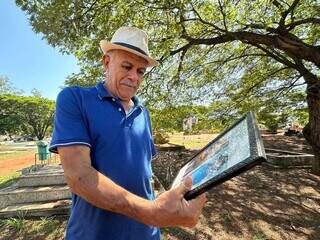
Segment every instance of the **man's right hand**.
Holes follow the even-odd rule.
[[[154,225],[159,227],[178,226],[193,227],[197,224],[200,215],[205,204],[206,200],[205,194],[203,194],[194,199],[188,201],[184,199],[184,194],[191,189],[192,185],[192,178],[188,178],[177,187],[163,193],[156,199],[155,199],[152,213],[153,217],[152,221]]]

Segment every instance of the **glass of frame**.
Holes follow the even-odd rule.
[[[256,120],[253,113],[249,112],[230,127],[224,131],[203,148],[195,155],[180,169],[171,186],[172,188],[178,185],[188,177],[192,177],[192,189],[184,195],[185,199],[189,200],[194,198],[216,185],[221,183],[251,168],[265,160],[266,158],[265,152]]]

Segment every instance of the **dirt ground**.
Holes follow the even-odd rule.
[[[3,176],[11,174],[24,168],[32,165],[35,161],[35,154],[32,152],[27,152],[24,156],[16,157],[9,157],[5,160],[1,160],[0,163],[0,176]]]
[[[220,240],[252,239],[257,240],[287,240],[291,239],[320,240],[320,177],[311,174],[309,169],[276,170],[265,165],[261,165],[210,190],[207,195],[208,202],[201,217],[200,222],[193,231],[185,228],[163,229],[164,239],[203,240],[211,239]],[[179,167],[196,151],[185,150],[173,152],[161,152],[154,162],[154,171],[166,189]],[[264,141],[265,147],[301,152],[311,152],[310,148],[303,139],[278,135],[264,135]]]
[[[34,150],[27,150],[29,151],[25,151],[25,154],[17,156],[13,156],[7,155],[9,156],[4,159],[0,160],[0,176],[5,176],[10,175],[16,172],[18,172],[24,168],[28,167],[35,164],[35,156],[37,159],[37,164],[38,164],[42,163],[40,162],[38,153],[36,157],[35,154],[36,154]],[[59,155],[51,153],[50,156],[51,157],[49,161],[52,162],[59,162]],[[48,160],[45,160],[44,164],[48,163]]]
[[[297,152],[302,153],[308,153],[312,154],[312,150],[304,138],[302,138],[295,136],[286,136],[282,134],[276,134],[278,135],[270,134],[263,134],[262,136],[265,148],[272,148],[284,150]]]

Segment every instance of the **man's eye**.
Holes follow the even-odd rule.
[[[145,74],[145,71],[141,70],[142,71],[138,71],[138,74],[142,76]]]
[[[127,70],[130,70],[131,68],[131,66],[129,66],[123,65],[122,67]]]

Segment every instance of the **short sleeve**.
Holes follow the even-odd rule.
[[[62,146],[81,145],[86,145],[91,147],[89,134],[87,125],[85,121],[85,116],[84,112],[82,108],[81,99],[79,95],[79,91],[77,92],[74,90],[81,90],[69,87],[62,90],[57,97],[55,114],[54,121],[54,126],[51,143],[49,149],[52,152],[57,153],[57,148]]]

